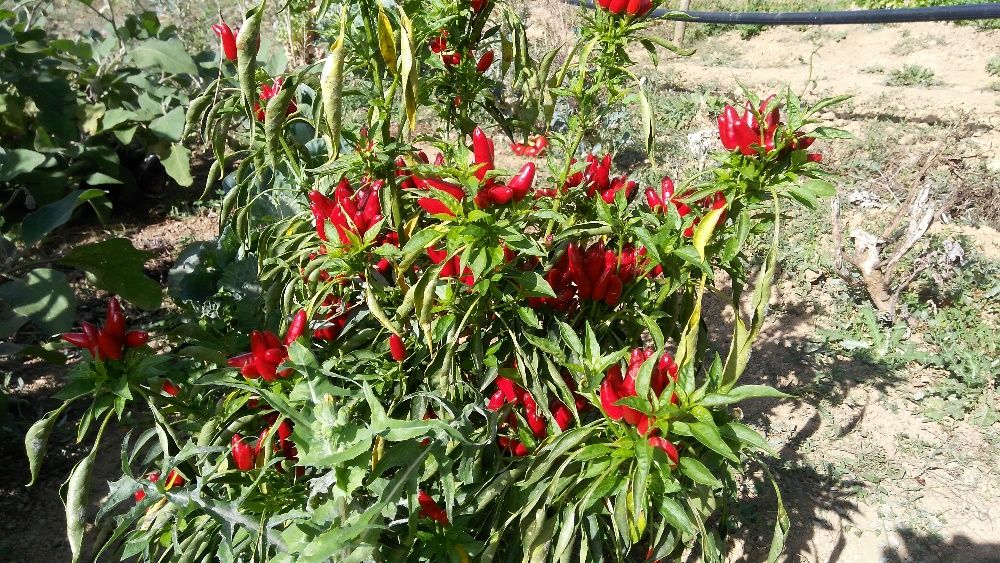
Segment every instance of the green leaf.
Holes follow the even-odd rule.
[[[855,137],[849,132],[843,129],[827,127],[818,127],[808,134],[808,135],[817,139],[854,139]]]
[[[74,191],[57,201],[44,206],[25,216],[21,226],[21,238],[26,246],[33,246],[52,231],[70,220],[75,209],[83,203],[95,198],[103,196],[105,191],[97,189]]]
[[[538,297],[556,297],[554,290],[544,277],[536,272],[521,272],[513,276],[513,278],[519,287],[523,289],[528,295]]]
[[[668,523],[676,529],[687,535],[692,534],[694,525],[684,508],[680,504],[664,494],[660,501],[660,514],[664,519]],[[690,460],[692,458],[682,458],[682,462],[686,459]]]
[[[719,428],[720,434],[725,438],[735,441],[741,442],[749,446],[760,450],[774,457],[778,457],[778,455],[764,437],[748,426],[735,422],[731,422],[724,425]]]
[[[171,146],[167,157],[161,161],[168,174],[180,186],[187,187],[193,185],[193,179],[190,169],[190,152],[182,145],[174,142]]]
[[[690,430],[693,437],[706,446],[731,461],[738,462],[738,459],[729,446],[725,442],[720,434],[718,429],[713,425],[708,424],[704,422],[694,422],[688,424]]]
[[[698,460],[690,457],[681,457],[679,464],[681,472],[695,482],[715,488],[722,486],[722,482],[718,479]]]
[[[557,320],[561,336],[563,340],[577,356],[583,357],[583,344],[574,330],[570,325],[560,320]]]
[[[812,179],[801,185],[801,189],[809,192],[818,197],[831,197],[836,195],[837,193],[836,187],[830,182],[818,179]]]
[[[704,407],[722,406],[737,403],[747,399],[756,398],[787,398],[791,396],[770,386],[762,385],[747,385],[734,388],[728,392],[723,394],[711,393],[707,394],[701,402]]]
[[[69,402],[64,402],[61,406],[50,412],[30,427],[25,436],[24,442],[29,464],[31,479],[27,486],[33,485],[37,479],[45,456],[50,435],[60,415]]]
[[[139,120],[139,116],[135,112],[121,108],[114,108],[105,112],[101,120],[101,126],[104,131],[111,130],[124,123]]]
[[[50,335],[70,329],[76,314],[76,302],[75,295],[64,274],[52,269],[40,268],[32,271],[22,278],[15,279],[0,286],[0,301],[4,302],[16,316],[33,322],[44,332]],[[16,331],[24,323],[22,322],[12,330]]]
[[[0,181],[4,182],[9,181],[18,176],[32,171],[42,164],[46,159],[45,155],[37,152],[25,149],[20,149],[6,150],[0,149]]]
[[[558,360],[564,359],[564,354],[558,347],[556,344],[545,338],[542,338],[525,332],[521,335],[536,348],[550,355]]]
[[[852,95],[841,95],[839,96],[824,98],[808,109],[810,115],[817,113],[822,110],[832,106],[837,105],[853,97]]]
[[[769,552],[767,562],[772,563],[776,562],[784,548],[790,526],[790,520],[784,505],[781,492],[771,472],[767,467],[762,465],[764,471],[773,487],[776,495],[777,511],[775,527]]]
[[[144,310],[156,310],[161,306],[162,294],[159,284],[144,275],[142,266],[155,254],[135,249],[130,240],[118,238],[76,247],[59,262],[63,264],[81,269],[92,275],[94,284],[101,288],[118,295]]]
[[[141,68],[157,68],[168,74],[189,74],[193,76],[198,75],[198,69],[193,59],[187,52],[180,40],[173,38],[168,40],[149,39],[131,48],[129,52],[134,63]]]
[[[185,121],[185,111],[182,107],[177,106],[165,114],[155,119],[149,123],[149,130],[154,134],[167,141],[175,142],[181,139],[183,133]]]
[[[80,559],[84,534],[86,526],[86,513],[89,503],[90,480],[96,457],[96,448],[76,465],[69,476],[65,505],[65,510],[67,522],[67,535],[71,550],[73,563]]]

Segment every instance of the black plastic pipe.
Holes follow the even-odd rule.
[[[778,26],[783,25],[822,25],[904,23],[936,21],[958,21],[1000,19],[1000,2],[987,4],[948,6],[920,8],[812,12],[791,12],[769,13],[745,12],[715,12],[693,11],[681,12],[662,9],[657,9],[652,13],[656,16],[696,23]],[[594,4],[589,0],[563,0],[569,4],[593,8]]]

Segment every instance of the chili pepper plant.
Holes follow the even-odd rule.
[[[609,112],[631,106],[652,160],[655,122],[628,47],[669,48],[652,27],[653,2],[614,2],[583,14],[579,38],[534,60],[517,14],[501,1],[407,0],[393,3],[345,2],[321,16],[334,32],[326,60],[279,77],[267,76],[255,60],[264,3],[249,10],[238,34],[223,35],[222,78],[190,107],[188,128],[210,139],[217,158],[210,182],[226,176],[227,193],[220,209],[222,237],[255,259],[260,298],[254,322],[223,326],[181,317],[167,334],[129,338],[118,318],[64,337],[86,355],[63,398],[91,402],[79,427],[82,440],[98,429],[93,452],[73,469],[66,492],[71,545],[81,555],[87,483],[105,424],[126,420],[132,429],[122,447],[122,477],[113,484],[97,518],[115,518],[113,532],[97,549],[106,558],[254,561],[645,561],[674,559],[694,547],[709,561],[723,558],[729,513],[739,485],[772,448],[732,407],[747,398],[786,396],[773,388],[740,383],[764,320],[785,216],[834,192],[812,143],[841,133],[818,125],[816,115],[840,97],[805,107],[794,93],[748,98],[719,117],[716,165],[690,178],[655,178],[642,170],[617,170],[614,154],[586,150]],[[703,316],[703,299],[723,274],[732,282],[730,298],[737,313],[728,342],[709,342],[710,327],[722,320]],[[36,472],[55,414],[34,426],[27,444]],[[789,524],[779,497],[771,559],[778,557]],[[565,127],[549,127],[558,102],[576,108]]]

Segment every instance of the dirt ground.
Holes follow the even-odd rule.
[[[920,413],[921,390],[939,374],[910,372],[904,379],[846,358],[821,359],[814,355],[817,330],[823,321],[815,305],[840,289],[832,278],[781,280],[773,300],[771,317],[747,374],[748,382],[766,382],[801,397],[798,401],[749,403],[744,409],[746,419],[763,431],[782,456],[773,465],[792,524],[783,561],[848,562],[987,562],[1000,560],[1000,457],[997,425],[984,429],[963,421],[934,422]],[[967,123],[973,156],[1000,167],[1000,93],[990,89],[985,63],[1000,53],[1000,32],[980,32],[971,27],[931,23],[902,26],[771,29],[745,42],[734,31],[699,45],[694,57],[660,61],[682,86],[713,84],[734,89],[738,80],[758,92],[790,85],[811,97],[847,93],[856,95],[847,108],[826,116],[836,125],[856,132],[868,120],[883,118],[916,123],[959,121]],[[27,466],[19,440],[0,440],[5,479],[0,480],[0,514],[9,515],[0,522],[0,561],[53,562],[69,560],[58,486],[82,451],[62,428],[53,439],[52,454],[36,487],[25,489]],[[122,228],[139,247],[157,252],[148,273],[162,277],[186,242],[213,236],[216,218],[201,212],[185,219],[162,217],[141,228]],[[730,561],[762,562],[766,554],[774,518],[774,495],[764,490],[740,508],[744,526],[736,531]],[[39,365],[5,366],[25,383],[10,399],[17,405],[37,405],[58,388],[57,370]],[[556,42],[568,28],[570,16],[563,4],[548,0],[533,3],[530,34]],[[887,87],[886,72],[916,63],[932,69],[940,83],[930,87]],[[986,226],[965,231],[986,254],[998,255],[1000,234]],[[99,463],[95,481],[114,476],[118,448],[110,447]],[[92,496],[97,499],[107,488],[98,484]],[[95,304],[93,317],[103,315]]]

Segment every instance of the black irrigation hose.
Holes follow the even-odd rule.
[[[659,9],[652,13],[657,16],[664,16],[668,19],[684,20],[693,23],[756,25],[774,26],[783,25],[829,25],[852,24],[901,23],[936,21],[954,21],[1000,19],[1000,3],[988,4],[896,9],[812,12],[755,13],[749,12],[713,12],[693,11],[681,12]],[[593,8],[593,2],[588,0],[563,0],[569,4]]]

